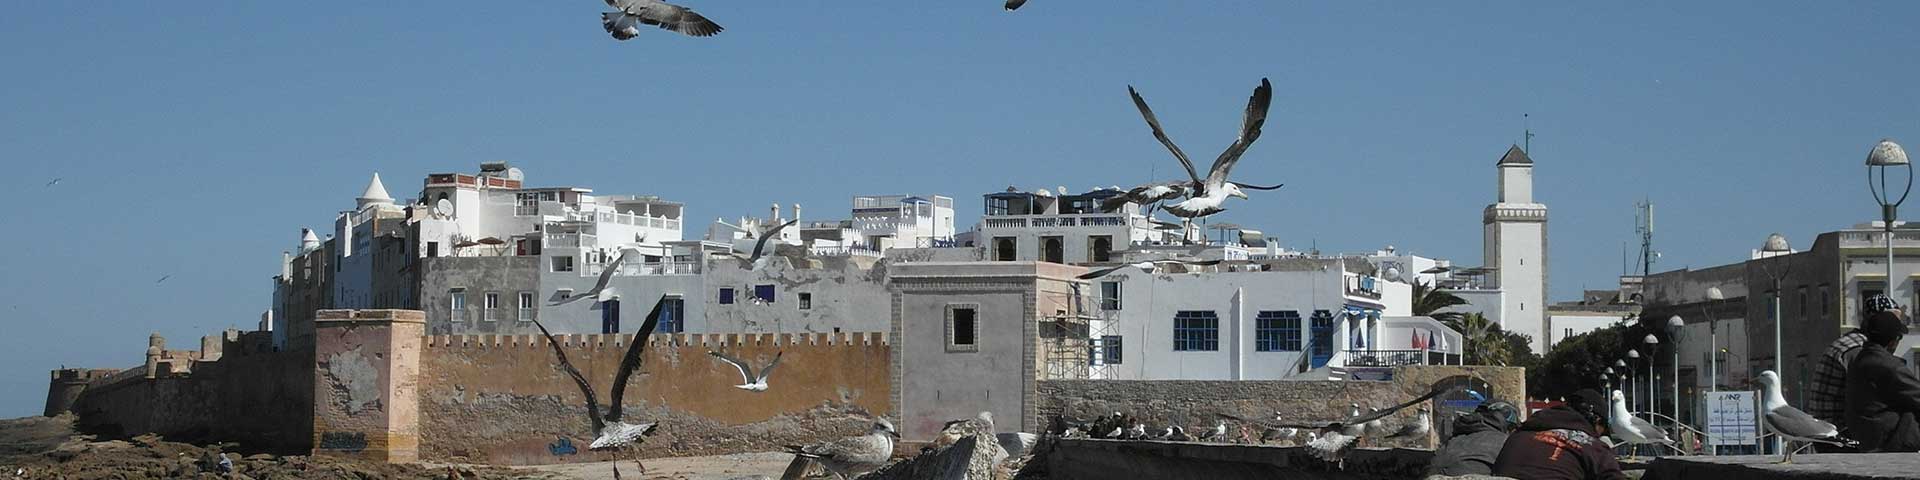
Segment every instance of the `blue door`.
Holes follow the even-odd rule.
[[[620,332],[620,320],[619,316],[620,308],[620,304],[619,300],[615,299],[606,301],[601,303],[602,331],[603,334],[614,334]]]
[[[1334,353],[1333,342],[1334,317],[1328,310],[1316,310],[1313,314],[1311,321],[1311,349],[1310,356],[1312,368],[1318,368],[1326,365],[1331,359]]]
[[[656,329],[656,333],[681,333],[684,329],[684,302],[682,298],[672,297],[663,300],[659,324]]]

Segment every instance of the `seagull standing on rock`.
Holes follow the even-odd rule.
[[[805,446],[786,446],[788,450],[799,457],[809,459],[821,465],[830,472],[842,478],[852,479],[883,467],[890,460],[898,434],[891,422],[883,418],[876,418],[870,430],[865,434],[834,441]]]
[[[1827,444],[1846,447],[1857,445],[1854,441],[1841,436],[1834,424],[1818,419],[1788,404],[1781,392],[1780,381],[1777,373],[1768,369],[1760,374],[1758,381],[1762,386],[1763,399],[1762,404],[1765,413],[1762,417],[1762,424],[1769,431],[1779,435],[1786,440]],[[1779,463],[1791,463],[1794,449],[1787,444],[1783,449],[1783,460]]]
[[[1416,410],[1416,417],[1413,422],[1403,425],[1400,430],[1386,437],[1386,439],[1414,439],[1423,443],[1431,430],[1431,424],[1430,408],[1424,405]]]

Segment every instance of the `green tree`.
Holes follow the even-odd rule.
[[[1478,312],[1458,316],[1452,321],[1442,320],[1448,327],[1460,332],[1465,339],[1465,363],[1473,365],[1507,366],[1513,362],[1515,350],[1508,333]],[[1530,347],[1525,346],[1531,341],[1524,335],[1517,335],[1522,339],[1520,343],[1526,355],[1531,355]]]
[[[1528,371],[1528,394],[1535,398],[1563,398],[1582,388],[1604,389],[1599,376],[1612,366],[1612,360],[1624,357],[1623,353],[1628,347],[1622,343],[1629,333],[1630,328],[1627,322],[1614,325],[1566,338],[1556,344],[1542,358],[1537,366]],[[1616,371],[1611,377],[1614,382],[1618,382],[1625,372]]]
[[[1433,284],[1416,281],[1413,286],[1411,307],[1414,316],[1428,316],[1444,323],[1456,321],[1464,314],[1457,312],[1439,312],[1453,306],[1467,305],[1469,302],[1446,290],[1436,288]]]

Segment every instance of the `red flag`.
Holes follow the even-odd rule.
[[[1420,350],[1427,348],[1424,344],[1424,339],[1417,330],[1412,332],[1411,349]]]

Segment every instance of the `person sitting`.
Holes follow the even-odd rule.
[[[1509,434],[1518,423],[1518,409],[1505,401],[1494,401],[1480,404],[1473,412],[1460,415],[1453,422],[1452,435],[1434,454],[1426,474],[1435,476],[1490,475],[1494,464]]]
[[[1607,423],[1608,402],[1598,391],[1583,388],[1561,405],[1538,411],[1506,439],[1493,468],[1494,475],[1531,480],[1623,480],[1627,478],[1600,433]]]
[[[1818,419],[1839,426],[1844,437],[1848,430],[1845,407],[1847,369],[1867,341],[1864,330],[1855,329],[1842,335],[1831,343],[1813,369],[1806,412]],[[1885,295],[1874,295],[1866,300],[1861,310],[1861,318],[1867,318],[1878,312],[1886,310],[1899,310],[1901,306]],[[1822,444],[1815,447],[1822,452],[1852,452],[1852,448]]]
[[[1859,452],[1920,452],[1920,424],[1916,424],[1916,414],[1920,412],[1920,380],[1901,358],[1890,353],[1904,337],[1907,330],[1905,315],[1899,310],[1877,312],[1868,318],[1862,328],[1868,341],[1848,369],[1846,376],[1847,391],[1846,414],[1849,437],[1859,442]]]

